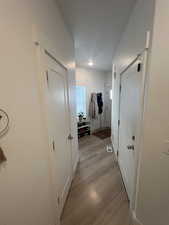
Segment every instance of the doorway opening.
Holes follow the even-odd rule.
[[[89,135],[93,134],[102,139],[106,138],[111,136],[111,119],[112,97],[112,71],[107,72],[103,72],[92,69],[87,68],[77,67],[76,72],[76,101],[77,105],[76,108],[77,114],[78,136],[80,138],[84,137],[85,135]]]

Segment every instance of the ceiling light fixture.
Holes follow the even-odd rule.
[[[88,63],[89,66],[93,66],[94,65],[93,61],[90,60]]]

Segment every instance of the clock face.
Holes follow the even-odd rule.
[[[9,122],[9,118],[6,112],[0,109],[0,134],[4,132],[5,132],[8,127]]]

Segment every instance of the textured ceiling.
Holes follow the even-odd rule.
[[[75,45],[76,61],[79,66],[88,67],[88,61],[93,60],[94,64],[93,68],[100,70],[110,71],[112,66],[112,59],[116,48],[129,17],[131,11],[136,0],[58,0],[61,9],[66,23],[73,36],[75,41]]]

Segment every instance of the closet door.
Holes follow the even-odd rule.
[[[141,98],[142,76],[142,72],[137,72],[138,66],[138,62],[137,62],[131,67],[122,75],[121,80],[120,106],[120,117],[119,140],[119,162],[122,173],[123,179],[125,184],[129,199],[132,200],[132,196],[134,188],[134,184],[136,163],[136,156],[137,158],[136,150],[137,152],[136,146],[136,142],[138,130],[139,115],[141,108]]]
[[[56,203],[59,209],[59,215],[61,215],[71,183],[72,177],[71,140],[69,139],[70,134],[70,119],[69,110],[68,95],[68,91],[67,70],[55,61],[48,55],[46,53],[45,57],[46,69],[45,69],[47,88],[47,99],[48,122],[49,138],[51,153],[51,166],[53,187],[55,198]]]

